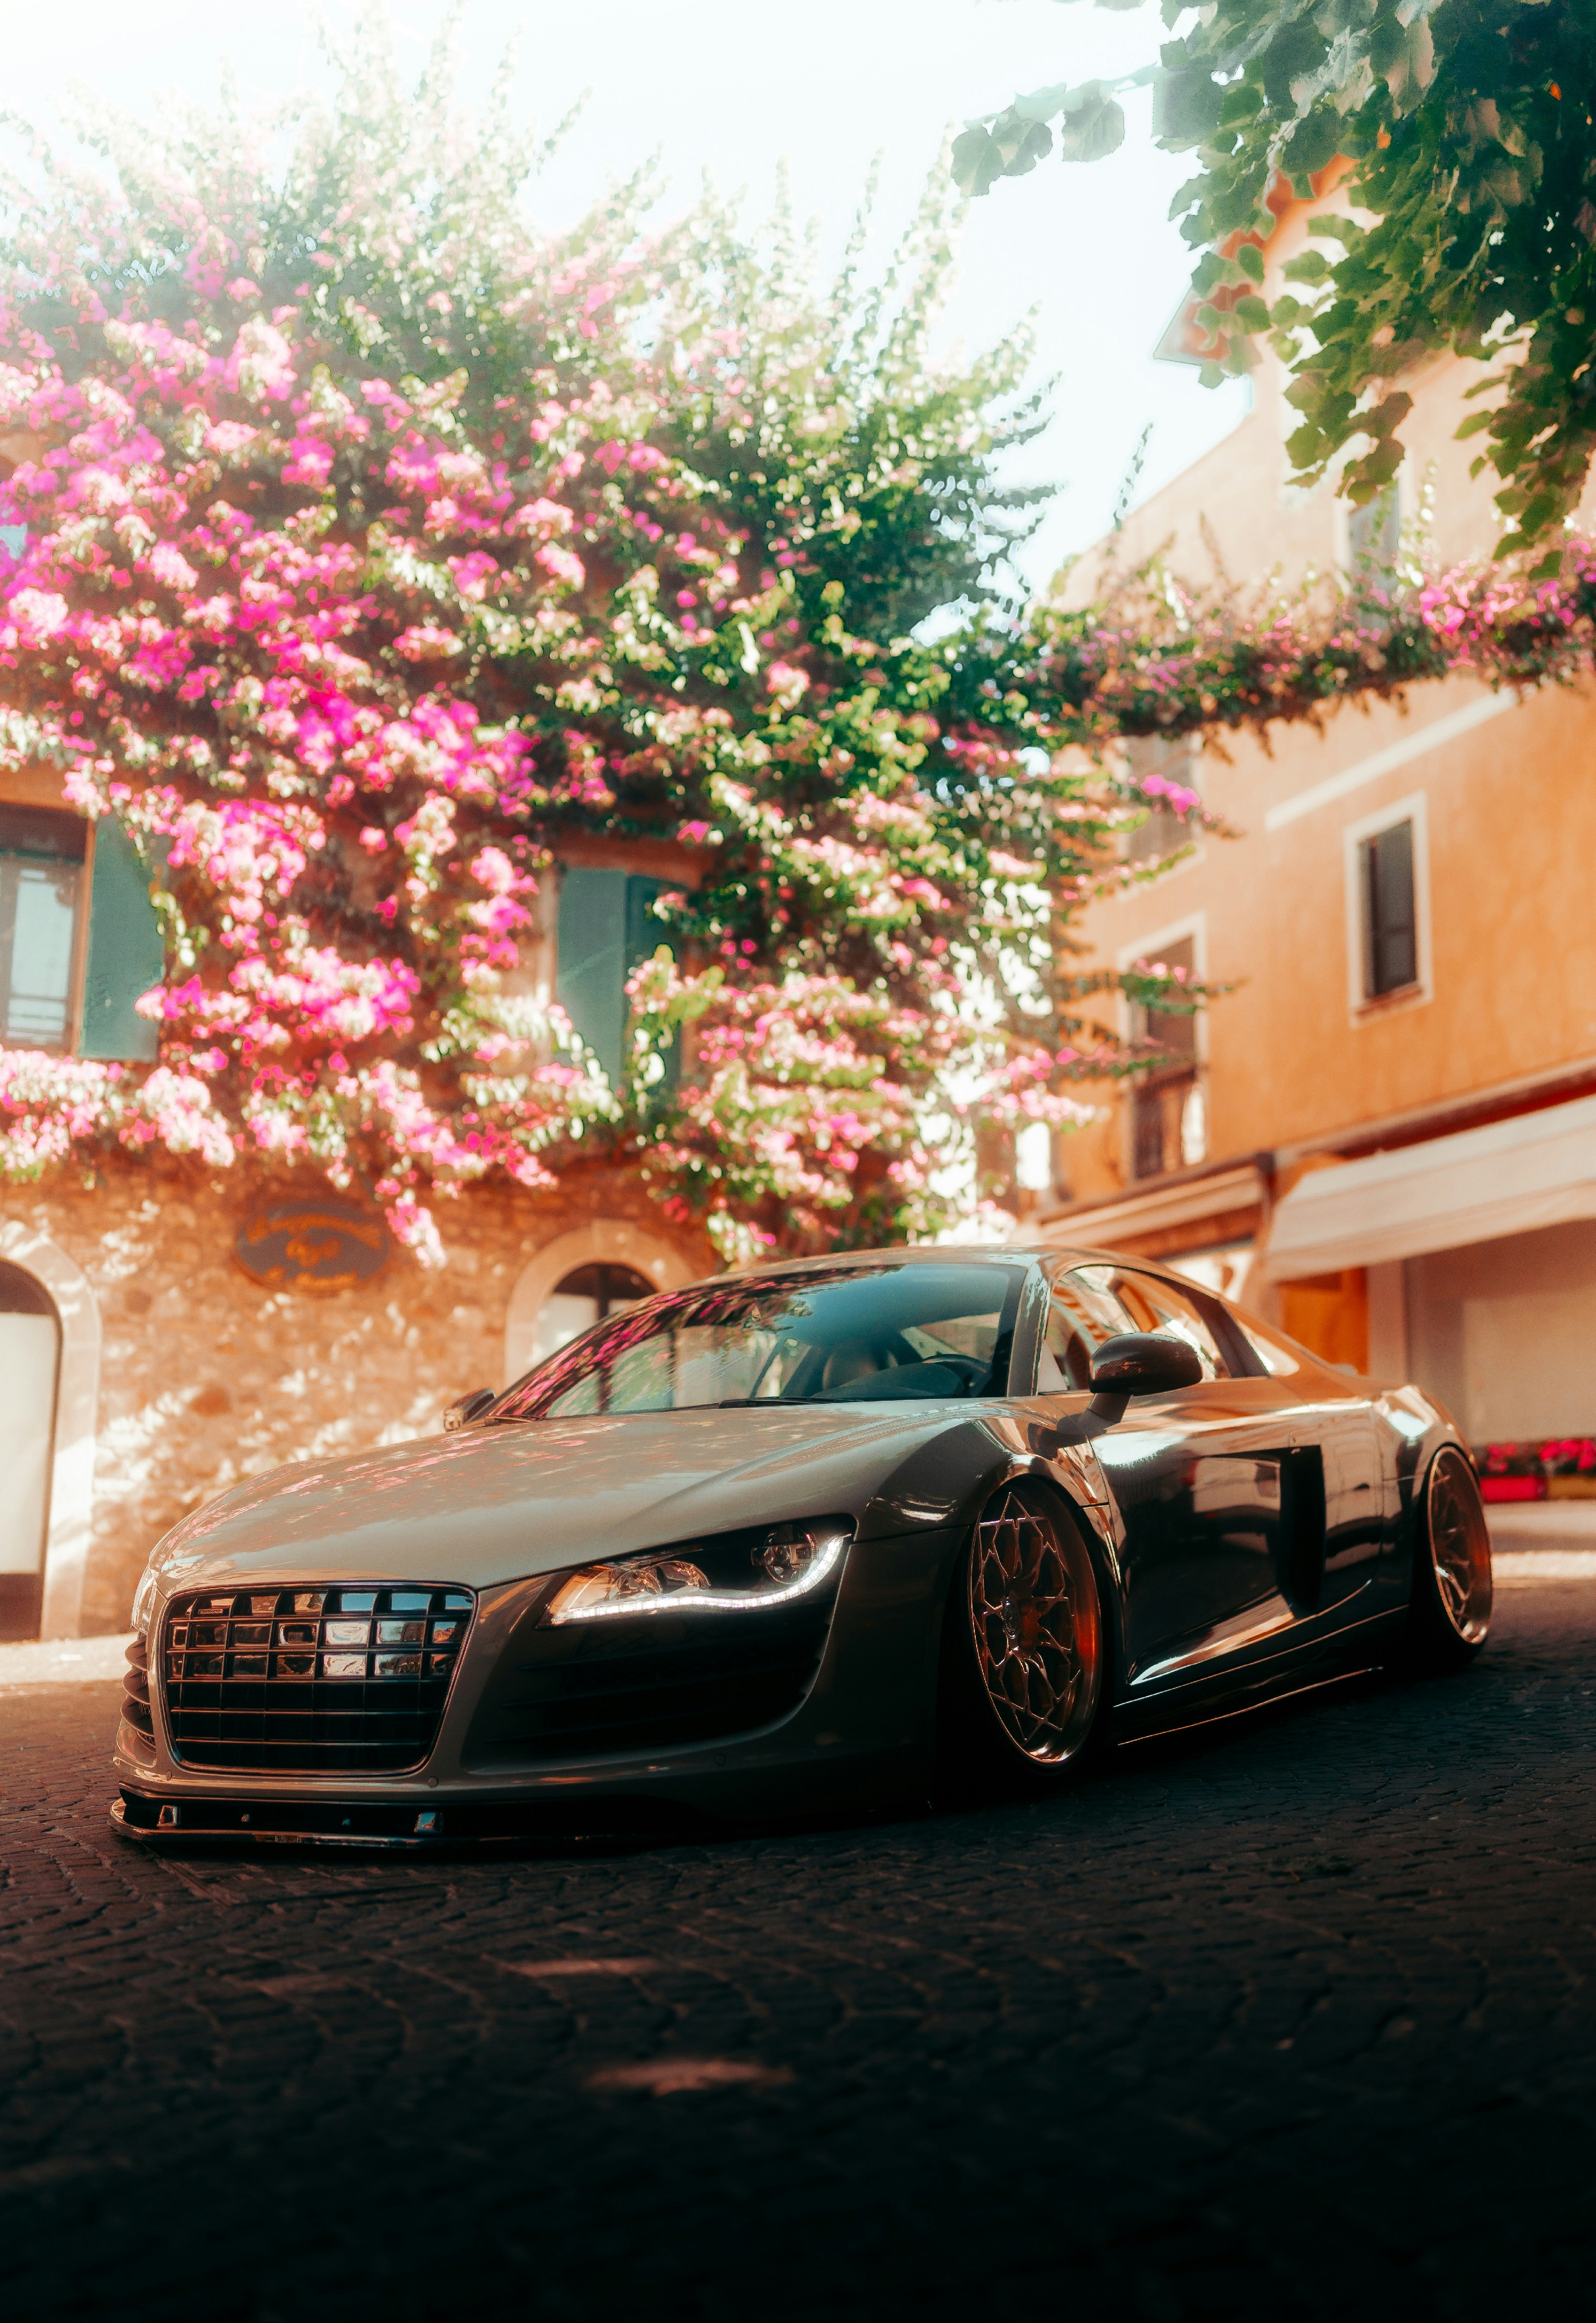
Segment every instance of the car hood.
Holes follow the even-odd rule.
[[[166,1590],[226,1581],[424,1580],[484,1587],[603,1556],[624,1555],[752,1523],[862,1512],[877,1488],[922,1443],[990,1407],[921,1404],[885,1411],[831,1406],[674,1412],[498,1425],[341,1458],[284,1467],[241,1484],[197,1510],[161,1540],[152,1558]]]

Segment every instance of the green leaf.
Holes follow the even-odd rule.
[[[1426,18],[1404,26],[1382,18],[1370,33],[1369,58],[1372,69],[1385,79],[1399,115],[1412,112],[1435,78],[1434,39]]]
[[[1011,110],[1021,119],[1030,121],[1044,121],[1063,109],[1071,94],[1069,84],[1061,82],[1015,97]]]
[[[1261,284],[1264,278],[1264,262],[1261,251],[1256,243],[1244,241],[1234,252],[1234,262],[1246,276],[1256,284]]]
[[[1386,438],[1408,418],[1413,408],[1412,396],[1400,390],[1388,394],[1375,409],[1359,415],[1359,428],[1376,437]]]
[[[1297,112],[1297,99],[1293,85],[1313,77],[1325,61],[1325,41],[1310,17],[1300,16],[1280,23],[1262,57],[1260,78],[1275,114],[1289,118]]]
[[[1334,104],[1326,100],[1316,106],[1296,124],[1284,149],[1284,160],[1298,179],[1310,178],[1327,167],[1339,150],[1343,141],[1341,118]]]
[[[1288,280],[1314,285],[1323,283],[1331,277],[1332,267],[1322,252],[1307,251],[1288,262],[1283,270],[1284,278]]]
[[[1238,300],[1233,311],[1235,320],[1247,332],[1262,332],[1270,326],[1270,310],[1265,301],[1254,295],[1247,295]]]
[[[1386,436],[1380,441],[1372,451],[1355,464],[1348,473],[1359,481],[1347,495],[1359,503],[1377,496],[1395,474],[1403,459],[1403,445],[1393,436]]]
[[[1175,147],[1198,142],[1218,122],[1225,94],[1206,69],[1164,70],[1154,85],[1152,131],[1156,139]]]
[[[1042,123],[1021,121],[1012,109],[996,120],[990,130],[974,124],[955,139],[950,161],[955,182],[966,195],[984,196],[999,178],[1025,175],[1051,151],[1052,134]]]
[[[1488,409],[1474,413],[1463,421],[1454,432],[1455,440],[1461,440],[1478,433],[1489,427],[1496,416],[1495,411]]]
[[[1001,161],[988,130],[981,126],[971,126],[956,137],[951,151],[951,173],[959,191],[968,197],[984,195],[1002,173]]]
[[[1089,107],[1084,106],[1075,113],[1067,111],[1059,131],[1060,158],[1067,162],[1087,162],[1100,160],[1117,149],[1124,142],[1126,124],[1124,110],[1115,99],[1105,91],[1101,101]]]

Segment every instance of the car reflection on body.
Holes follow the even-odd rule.
[[[657,1296],[608,1318],[499,1396],[465,1399],[444,1437],[274,1471],[198,1510],[159,1544],[140,1587],[117,1755],[119,1829],[146,1841],[312,1840],[423,1848],[697,1810],[727,1817],[912,1805],[941,1777],[1043,1789],[1067,1779],[1095,1744],[1180,1726],[1412,1652],[1459,1663],[1479,1649],[1491,1616],[1491,1556],[1474,1469],[1447,1416],[1415,1388],[1356,1380],[1157,1264],[1091,1253],[938,1248],[802,1261]]]

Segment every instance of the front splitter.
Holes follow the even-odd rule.
[[[190,1799],[177,1804],[123,1794],[109,1807],[109,1823],[116,1836],[159,1851],[173,1851],[195,1846],[247,1850],[286,1847],[321,1850],[374,1850],[422,1855],[510,1850],[529,1845],[686,1837],[704,1828],[707,1818],[650,1800],[593,1801],[584,1811],[538,1805],[405,1809],[306,1805],[297,1815],[295,1802],[273,1803],[271,1806]],[[409,1830],[392,1827],[403,1818],[413,1821]]]

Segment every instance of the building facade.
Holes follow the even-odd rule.
[[[1596,1376],[1580,1356],[1596,1332],[1596,937],[1584,869],[1596,845],[1596,695],[1587,687],[1498,693],[1461,676],[1391,703],[1343,705],[1323,725],[1224,737],[1222,746],[1136,744],[1142,762],[1192,785],[1237,837],[1204,836],[1179,858],[1094,907],[1084,926],[1092,967],[1164,962],[1232,988],[1203,1015],[1117,1025],[1160,1040],[1165,1061],[1127,1083],[1100,1088],[1100,1119],[1059,1146],[1055,1185],[1032,1192],[1026,1230],[1160,1255],[1264,1311],[1326,1356],[1380,1374],[1412,1375],[1442,1398],[1476,1446],[1596,1437]],[[1289,482],[1287,375],[1270,356],[1255,374],[1252,411],[1214,451],[1147,502],[1070,576],[1071,592],[1096,592],[1110,556],[1129,566],[1162,548],[1179,574],[1289,585],[1361,556],[1393,562],[1417,519],[1443,565],[1489,553],[1497,536],[1490,479],[1469,476],[1471,446],[1454,440],[1480,367],[1444,358],[1402,383],[1414,397],[1398,490],[1364,512]],[[1307,238],[1307,209],[1288,208],[1265,252],[1269,294]],[[1150,824],[1129,841],[1130,868],[1143,871],[1181,835]]]

